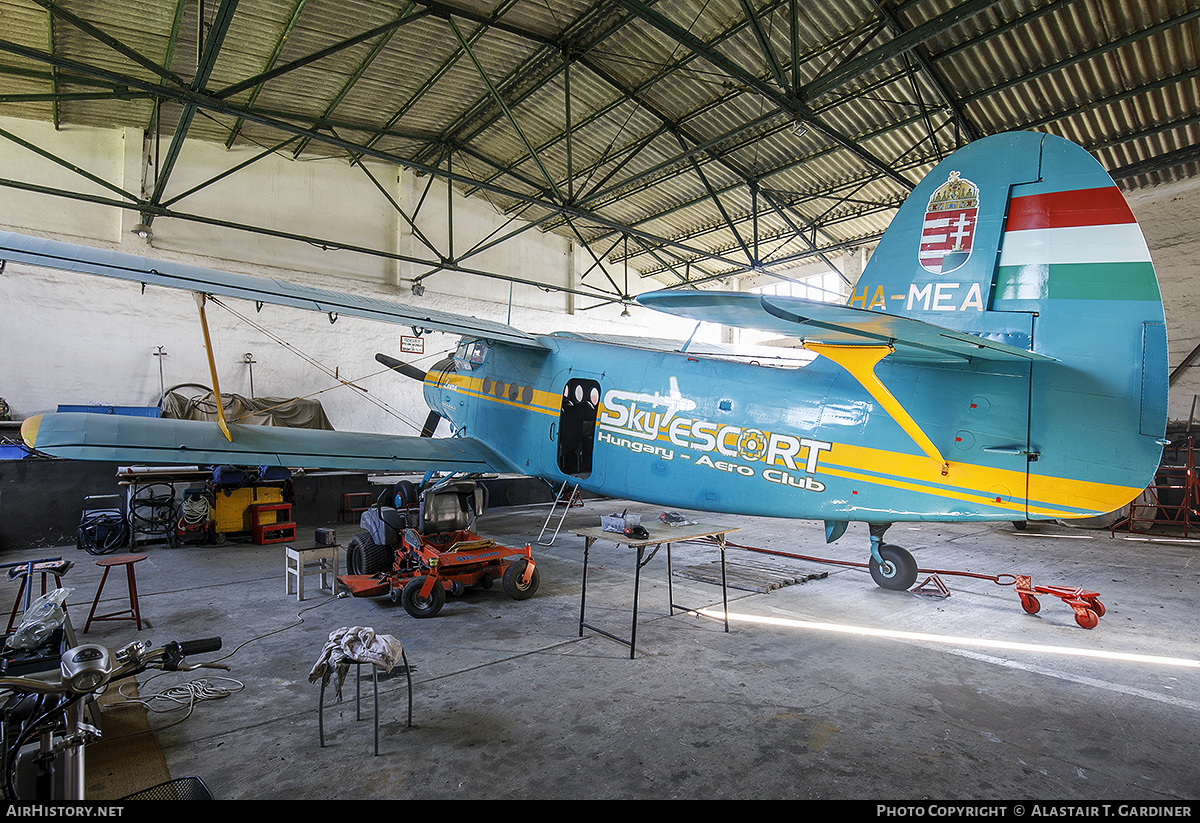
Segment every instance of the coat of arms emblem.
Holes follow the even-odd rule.
[[[960,172],[952,171],[946,183],[936,189],[930,198],[924,220],[918,258],[923,268],[933,273],[942,274],[954,271],[965,264],[971,253],[978,213],[979,189],[974,183],[960,177]]]

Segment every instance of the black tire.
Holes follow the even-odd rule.
[[[362,574],[362,545],[363,539],[370,540],[369,535],[365,532],[359,532],[350,538],[346,546],[345,557],[346,574],[351,575],[358,575]]]
[[[394,549],[376,544],[372,541],[369,545],[364,544],[363,553],[363,560],[364,574],[373,575],[392,571],[394,566]]]
[[[521,578],[529,561],[524,559],[508,564],[503,574],[502,586],[505,593],[513,600],[524,600],[532,597],[539,587],[540,580],[539,569],[535,566],[528,584],[522,586]]]
[[[401,602],[406,612],[411,616],[419,619],[432,617],[438,614],[445,602],[445,591],[440,583],[435,583],[428,598],[420,597],[420,591],[425,582],[426,578],[422,576],[412,580],[404,586],[401,596]]]
[[[393,562],[392,550],[387,547],[376,544],[368,532],[362,531],[355,534],[347,544],[346,553],[346,566],[348,574],[357,575],[372,575],[392,570]]]
[[[918,572],[916,561],[912,554],[898,546],[885,544],[880,547],[880,554],[884,561],[881,565],[872,555],[869,565],[870,573],[875,582],[882,588],[898,591],[906,591],[915,583]]]
[[[418,496],[416,488],[412,482],[405,480],[400,480],[393,486],[394,502],[395,508],[411,508],[416,506],[418,501]]]

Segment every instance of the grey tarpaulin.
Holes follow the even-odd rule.
[[[319,401],[297,398],[276,398],[270,397],[248,398],[239,395],[221,393],[225,419],[230,422],[260,425],[329,430],[334,430]],[[161,403],[162,417],[176,419],[216,421],[216,404],[211,392],[191,398],[176,392],[168,392]]]

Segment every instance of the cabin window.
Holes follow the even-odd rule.
[[[576,378],[567,381],[563,391],[558,430],[557,459],[559,469],[565,474],[585,479],[591,474],[595,431],[601,392],[600,384],[594,380]]]
[[[464,340],[459,343],[455,353],[454,360],[457,372],[466,372],[474,370],[485,363],[487,355],[488,347],[484,341],[478,340]]]

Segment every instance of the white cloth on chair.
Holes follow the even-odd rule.
[[[310,684],[320,681],[327,686],[331,675],[335,675],[336,701],[342,700],[341,689],[350,663],[369,663],[389,673],[401,659],[403,650],[400,642],[392,635],[378,635],[372,627],[342,627],[330,633],[317,661],[309,675]]]

